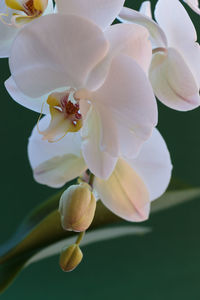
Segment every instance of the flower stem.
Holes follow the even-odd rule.
[[[79,245],[85,234],[85,231],[84,231],[80,233],[77,239],[75,244]]]

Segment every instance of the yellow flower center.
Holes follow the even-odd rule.
[[[9,17],[9,13],[8,12],[0,13],[0,20],[4,23],[8,25],[12,25],[18,27],[23,25],[38,17],[42,15],[48,4],[48,0],[5,0],[6,7],[15,11],[11,14],[11,23],[7,23],[3,18],[4,17]]]
[[[27,1],[23,4],[24,10],[25,13],[29,16],[34,16],[39,15],[43,12],[41,11],[36,9],[35,5],[34,7],[34,2],[33,0],[29,0]]]
[[[70,91],[64,92],[57,92],[50,94],[47,100],[47,105],[48,103],[51,116],[51,121],[48,128],[42,132],[38,129],[40,134],[42,134],[44,140],[48,140],[50,142],[55,142],[60,140],[69,132],[76,132],[80,130],[82,126],[82,116],[80,112],[79,99],[75,99]]]

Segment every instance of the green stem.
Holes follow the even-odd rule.
[[[85,234],[85,230],[84,232],[81,232],[78,237],[75,244],[79,245]]]

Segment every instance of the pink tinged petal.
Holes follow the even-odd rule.
[[[125,0],[90,0],[83,0],[85,1],[79,0],[56,0],[57,8],[58,12],[68,14],[72,14],[81,16],[86,18],[94,22],[103,30],[105,30],[115,19],[124,5]]]
[[[151,5],[150,1],[144,1],[141,5],[140,10],[139,8],[140,13],[152,19]]]
[[[69,86],[78,88],[84,86],[86,78],[93,67],[103,58],[107,51],[108,46],[101,30],[94,24],[87,20],[77,16],[69,15],[51,14],[38,19],[25,26],[20,32],[15,41],[12,48],[10,62],[9,60],[11,72],[18,87],[26,94],[32,97],[38,97],[51,91],[57,88]]]
[[[182,111],[185,111],[193,109],[199,106],[200,104],[199,88],[198,83],[195,79],[189,67],[179,52],[172,48],[169,48],[167,54],[161,54],[157,53],[153,58],[149,76],[155,93],[158,99],[166,105],[171,108]]]
[[[61,187],[66,183],[73,179],[74,179],[79,176],[87,169],[84,162],[83,158],[78,157],[73,154],[66,154],[62,156],[55,157],[41,164],[33,170],[34,179],[39,183],[42,184],[52,187],[57,188]]]
[[[120,153],[128,157],[132,157],[136,155],[145,140],[148,139],[151,134],[153,127],[155,127],[157,123],[157,104],[149,81],[141,67],[131,58],[125,55],[118,55],[113,61],[108,75],[103,85],[98,90],[91,92],[92,103],[98,106],[104,107],[104,109],[109,115],[110,122],[115,122],[118,138],[118,142],[120,146]]]
[[[105,116],[101,115],[96,109],[96,107],[92,107],[90,110],[84,123],[84,126],[81,133],[82,137],[82,154],[88,167],[93,174],[98,177],[106,179],[109,177],[113,170],[117,161],[117,158],[110,155],[108,151],[114,150],[118,150],[118,148],[115,130],[114,131],[112,120],[107,120]]]
[[[10,78],[5,81],[5,86],[7,90],[7,91],[14,101],[27,108],[40,113],[48,114],[49,112],[49,107],[46,102],[46,100],[48,97],[48,95],[45,95],[41,97],[37,98],[31,98],[21,92],[16,85],[12,77],[12,75]]]
[[[155,13],[155,17],[159,24],[165,32],[167,37],[169,46],[174,48],[180,52],[186,61],[192,72],[198,81],[200,87],[200,67],[199,69],[200,61],[200,47],[198,43],[196,43],[197,37],[196,31],[194,26],[187,12],[181,3],[177,0],[159,0],[156,6]]]
[[[200,46],[199,44],[195,42],[196,43],[191,43],[185,44],[184,48],[184,52],[182,48],[181,51],[180,51],[188,65],[195,78],[198,82],[199,88],[200,86],[200,50]]]
[[[166,143],[157,129],[154,129],[152,135],[144,144],[137,158],[127,161],[144,182],[149,192],[151,201],[161,196],[165,191],[169,183],[171,176],[172,166],[169,152]]]
[[[155,47],[167,47],[167,40],[164,32],[160,26],[150,18],[140,12],[131,9],[126,7],[123,7],[120,13],[118,18],[121,22],[130,24],[131,23],[135,23],[143,26],[146,27],[150,34],[151,40],[154,48]]]
[[[125,54],[131,57],[140,65],[143,70],[147,72],[150,65],[152,54],[151,44],[149,40],[149,34],[147,30],[143,27],[139,25],[135,24],[117,24],[110,27],[105,33],[105,35],[108,40],[110,44],[110,52],[113,52],[112,56],[119,54]]]
[[[170,48],[171,47],[179,46],[179,43],[185,43],[191,41],[196,41],[197,37],[195,28],[190,18],[182,4],[177,0],[158,0],[155,10],[155,17],[157,21],[164,31],[167,37]]]
[[[199,1],[197,0],[182,0],[186,3],[187,3],[190,8],[195,12],[200,15]]]
[[[142,179],[131,167],[127,162],[122,159],[119,159],[115,168],[112,174],[108,180],[103,180],[95,177],[94,183],[94,187],[103,203],[112,211],[117,215],[126,220],[130,221],[139,222],[148,219],[150,208],[150,203],[149,194],[146,186]]]
[[[110,45],[109,51],[105,58],[95,67],[88,78],[87,83],[87,87],[94,90],[100,86],[103,82],[108,72],[113,58],[120,54],[125,54],[133,58],[145,71],[147,73],[150,65],[152,54],[152,50],[148,32],[145,28],[139,25],[135,24],[117,24],[109,27],[105,32],[105,36],[108,41]]]
[[[42,140],[42,136],[38,132],[37,127],[35,126],[29,140],[28,149],[28,154],[30,163],[33,170],[35,180],[41,184],[45,184],[52,187],[60,187],[69,181],[77,177],[84,172],[87,168],[81,155],[81,139],[79,133],[69,133],[60,141],[56,143],[50,143],[46,141]],[[44,130],[47,128],[50,121],[50,117],[46,116],[39,122],[39,126],[40,130]]]

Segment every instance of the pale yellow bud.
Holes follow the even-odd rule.
[[[73,185],[68,188],[62,195],[60,201],[59,207],[59,211],[61,216],[61,222],[63,229],[78,232],[82,232],[86,230],[91,224],[94,217],[96,206],[96,200],[91,190],[91,187],[86,183],[82,183],[78,185]]]
[[[60,255],[60,259],[59,263],[62,270],[66,272],[69,272],[73,270],[78,266],[81,261],[83,257],[82,251],[81,250],[77,244],[74,244],[68,247],[69,248],[63,249],[63,250]]]

